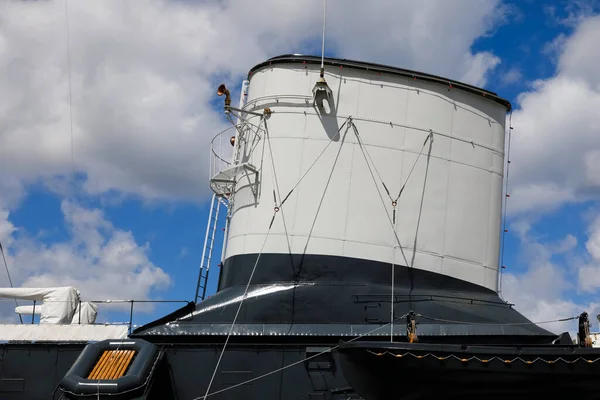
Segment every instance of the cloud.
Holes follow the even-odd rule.
[[[596,14],[600,11],[600,1],[596,0],[567,0],[562,2],[565,6],[559,9],[554,5],[544,5],[543,9],[549,18],[549,22],[552,24],[559,25],[572,28],[578,25],[587,18]]]
[[[519,108],[513,114],[513,123],[511,169],[511,199],[508,205],[508,212],[512,214],[553,210],[564,204],[600,198],[600,127],[597,123],[597,115],[600,108],[600,73],[597,67],[600,57],[597,51],[597,42],[600,35],[600,16],[586,18],[564,42],[562,53],[559,58],[556,75],[549,79],[535,81],[529,90],[518,96]]]
[[[600,287],[600,281],[595,277],[600,276],[598,269],[589,274],[579,265],[578,258],[577,239],[569,234],[557,242],[545,243],[535,239],[531,223],[518,220],[514,224],[518,226],[515,230],[519,235],[521,253],[524,265],[524,273],[503,273],[502,293],[505,300],[514,304],[516,309],[521,312],[533,322],[554,321],[559,319],[577,316],[584,311],[588,312],[592,324],[596,324],[595,314],[600,310],[600,303],[575,297],[587,286],[594,289]],[[583,258],[593,257],[598,268],[600,264],[600,257],[596,258],[596,245],[600,237],[600,216],[590,226],[586,247],[588,251],[583,253]],[[539,325],[557,334],[568,331],[574,339],[577,329],[577,320],[564,321]],[[518,265],[510,269],[518,269]],[[574,260],[571,264],[568,260]]]
[[[521,71],[517,68],[513,67],[507,71],[502,74],[501,77],[502,83],[505,85],[510,85],[518,82],[522,79],[522,75]]]
[[[564,52],[564,47],[567,41],[567,37],[563,32],[549,42],[545,43],[542,49],[542,53],[550,58],[553,62],[557,62],[560,56]]]
[[[15,226],[8,220],[9,212],[5,210],[0,209],[0,243],[3,243],[4,246],[10,246],[13,241],[13,234],[16,230]]]
[[[207,160],[209,139],[224,126],[223,119],[212,107],[216,84],[223,80],[236,89],[243,75],[256,63],[280,53],[294,53],[313,46],[320,40],[322,15],[321,1],[289,2],[227,0],[219,2],[148,0],[91,0],[86,2],[68,1],[68,24],[63,1],[31,2],[6,2],[0,10],[0,69],[4,77],[0,83],[0,183],[11,186],[2,191],[0,206],[12,207],[22,198],[26,185],[34,182],[55,180],[57,176],[68,176],[75,170],[82,178],[83,190],[94,195],[134,195],[146,200],[195,200],[207,192]],[[329,1],[327,50],[343,57],[393,64],[481,84],[500,60],[489,51],[475,53],[470,49],[474,41],[505,22],[509,12],[498,0],[466,1],[430,0],[417,4],[387,0],[349,7],[341,0]],[[67,27],[69,34],[71,80],[68,74]],[[72,114],[69,107],[69,92],[72,96]]]
[[[578,273],[580,287],[584,291],[594,293],[600,288],[600,216],[595,216],[590,224],[587,231],[588,235],[588,239],[585,244],[585,247],[589,256],[584,261],[580,267]]]
[[[61,206],[69,236],[67,240],[47,244],[35,233],[30,233],[16,227],[9,220],[10,215],[6,210],[0,210],[0,240],[4,246],[14,285],[22,287],[46,287],[72,285],[82,292],[83,300],[126,299],[140,300],[149,299],[157,291],[167,289],[171,283],[169,275],[149,260],[150,249],[148,244],[138,244],[131,232],[119,229],[106,219],[99,209],[89,209],[65,200]],[[8,287],[8,280],[2,278],[3,286]],[[136,307],[136,312],[141,312],[144,307]],[[144,311],[150,311],[152,307],[146,307]]]
[[[487,82],[487,75],[492,70],[500,63],[501,59],[488,52],[481,52],[468,57],[468,64],[471,65],[469,69],[461,78],[462,81],[471,83],[480,86],[484,86]]]

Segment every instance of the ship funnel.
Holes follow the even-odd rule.
[[[333,285],[342,277],[346,282],[390,286],[389,268],[393,264],[399,291],[407,281],[411,285],[427,291],[442,287],[446,290],[497,291],[504,166],[504,146],[506,113],[511,105],[493,94],[456,82],[411,71],[341,60],[329,60],[327,73],[318,66],[316,57],[291,57],[268,62],[253,69],[246,98],[245,118],[256,117],[246,139],[236,135],[235,146],[241,150],[232,163],[261,166],[258,187],[245,184],[245,169],[236,167],[227,174],[237,174],[238,184],[229,192],[235,200],[231,213],[220,289],[246,284],[258,254],[261,258],[251,284],[297,281],[299,276],[312,283],[314,276]],[[267,230],[257,221],[272,221],[274,209],[273,197],[263,195],[278,192],[276,180],[279,186],[298,189],[287,193],[285,200],[275,196],[277,208],[284,202],[289,211],[274,218],[266,241]],[[274,140],[268,141],[262,114],[248,114],[269,107],[268,133]],[[348,132],[341,126],[351,115],[353,120]],[[221,84],[217,93],[227,94],[227,88]]]

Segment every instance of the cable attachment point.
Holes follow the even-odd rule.
[[[276,206],[274,208],[274,212],[276,213],[280,211],[280,207]]]
[[[416,327],[418,324],[416,320],[416,315],[412,310],[408,313],[407,318],[407,334],[408,342],[410,343],[414,343],[418,342],[418,338],[416,330]]]
[[[423,144],[424,147],[426,143],[428,142],[426,141],[430,141],[433,142],[434,137],[433,134],[433,130],[431,129],[428,131],[430,132],[428,136],[426,138]]]
[[[272,110],[271,109],[267,107],[268,108],[264,108],[263,112],[264,116],[270,116],[272,114]]]

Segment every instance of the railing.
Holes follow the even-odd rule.
[[[296,107],[313,108],[313,96],[309,95],[269,95],[255,98],[246,102],[243,110],[249,112],[261,110],[266,107],[284,106],[285,107]]]
[[[133,328],[141,325],[133,325],[135,306],[137,304],[189,304],[194,302],[186,300],[96,300],[87,301],[79,300],[78,302],[79,310],[81,310],[81,304],[87,302],[95,304],[112,305],[119,305],[124,306],[123,310],[115,312],[128,313],[129,317],[128,321],[124,322],[95,322],[94,325],[127,325],[129,328],[129,334],[131,334]],[[30,302],[33,304],[33,309],[30,322],[25,322],[25,318],[22,319],[21,324],[35,324],[36,308],[41,306],[40,302],[34,300]],[[79,312],[79,321],[72,321],[70,325],[76,325],[81,324],[81,312]],[[69,301],[58,301],[47,301],[44,303],[52,303],[63,302],[72,303]],[[164,313],[157,317],[150,320],[155,320],[169,313]],[[15,301],[12,299],[2,298],[0,301]],[[18,300],[21,306],[23,304],[24,300]],[[23,318],[27,314],[21,314]],[[38,310],[38,316],[41,314]]]
[[[211,141],[209,163],[209,179],[214,178],[219,173],[225,169],[229,168],[232,164],[233,148],[230,143],[231,136],[236,136],[236,126],[230,126],[230,127],[216,134]]]
[[[239,163],[247,162],[250,155],[260,141],[261,133],[264,129],[261,119],[262,117],[257,115],[239,116],[233,112],[228,116],[232,125],[215,135],[211,141],[209,163],[209,179],[212,179],[221,172]],[[232,147],[231,139],[235,137],[235,143]],[[238,121],[235,123],[231,117],[236,117]]]
[[[211,141],[209,163],[209,179],[213,179],[218,174],[236,164],[246,162],[260,140],[260,133],[265,128],[261,126],[263,116],[249,113],[262,110],[266,106],[312,107],[312,96],[302,95],[271,95],[259,97],[245,103],[243,109],[229,112],[226,116],[232,125],[215,135]],[[231,140],[234,136],[237,143],[232,147]]]

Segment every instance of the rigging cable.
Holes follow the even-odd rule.
[[[506,159],[507,159],[506,169],[505,186],[504,211],[503,209],[503,226],[501,254],[500,270],[499,289],[498,294],[502,299],[502,293],[503,271],[505,268],[504,262],[505,244],[506,235],[507,231],[506,226],[507,217],[506,215],[508,198],[510,197],[508,190],[509,172],[510,162],[511,137],[513,128],[512,125],[512,109],[509,115],[509,123],[508,142]]]
[[[272,149],[269,131],[267,125],[266,117],[265,116],[264,121],[265,133],[266,139],[270,155],[271,163],[273,174],[273,181],[274,189],[273,187],[274,206],[276,210],[281,210],[281,216],[283,224],[286,237],[286,241],[290,258],[292,269],[294,269],[293,257],[287,226],[282,207],[281,196],[276,171]],[[280,201],[279,207],[277,204],[277,197]],[[275,190],[278,192],[276,196]]]
[[[372,178],[375,184],[377,183],[375,176],[371,168],[369,161],[369,157],[366,153],[361,139],[355,124],[351,120],[350,124],[353,129],[358,141],[359,147],[365,158],[366,163]],[[386,215],[393,230],[396,241],[397,242],[404,260],[407,266],[412,270],[412,266],[410,265],[406,256],[404,252],[403,247],[400,241],[396,231],[395,226],[392,220],[386,211]],[[385,210],[385,202],[382,195],[376,184],[377,192]],[[376,167],[373,163],[373,168],[377,171]],[[412,274],[411,276],[411,282],[412,280]],[[412,281],[411,286],[412,288]]]
[[[245,381],[219,390],[206,395],[194,398],[193,400],[202,400],[207,398],[207,397],[222,393],[229,390],[239,387],[258,380],[282,371],[300,364],[304,363],[309,360],[331,352],[340,347],[342,343],[334,346],[323,351],[312,355],[295,362],[258,376]],[[392,324],[393,322],[389,322],[363,334],[357,336],[343,343],[350,343],[375,332]],[[395,322],[406,317],[409,314],[405,314],[394,321]]]
[[[322,39],[322,54],[321,61],[320,74],[320,78],[323,79],[324,77],[324,62],[325,40],[326,21],[327,11],[327,0],[324,0],[323,22]]]
[[[201,400],[214,395],[239,387],[266,377],[303,363],[308,360],[315,358],[323,354],[328,353],[340,347],[341,343],[328,349],[293,363],[237,384],[225,388],[206,395],[194,398],[193,400]],[[487,325],[515,326],[520,325],[535,325],[560,322],[563,322],[579,318],[579,316],[570,317],[552,320],[548,320],[535,322],[511,323],[477,323],[471,322],[450,320],[430,317],[419,314],[415,314],[416,316],[424,318],[443,322],[456,323]],[[351,343],[380,329],[384,328],[401,319],[405,318],[409,314],[407,313],[391,322],[376,328],[366,333],[359,335],[353,338],[344,343]]]
[[[401,187],[398,194],[394,200],[390,198],[393,202],[397,202],[404,190],[418,162],[420,157],[423,153],[423,151],[427,143],[429,142],[430,146],[428,157],[429,158],[431,151],[431,147],[433,140],[433,132],[431,129],[429,134],[426,138],[414,162],[404,183]],[[388,196],[390,195],[388,191]],[[382,184],[384,184],[383,182],[382,180]],[[386,190],[387,192],[387,187]]]
[[[64,0],[65,12],[66,33],[67,51],[67,56],[68,78],[68,84],[69,94],[68,98],[69,102],[69,112],[70,128],[71,150],[71,164],[72,169],[73,179],[75,179],[75,166],[74,143],[73,123],[72,112],[72,94],[71,71],[71,65],[70,42],[69,20],[68,17],[68,0]]]
[[[263,252],[268,237],[274,222],[277,212],[281,210],[281,203],[278,207],[275,197],[275,203],[274,212],[263,244],[251,273],[243,295],[235,315],[218,360],[214,370],[206,392],[204,397],[199,397],[196,399],[206,399],[209,395],[213,395],[233,388],[240,385],[235,385],[209,394],[210,389],[215,377],[222,358],[238,316],[243,302],[247,295],[248,290],[259,260]],[[305,253],[317,218],[325,195],[339,157],[344,140],[343,139],[335,159],[325,187],[323,195],[315,216],[303,253]],[[272,374],[300,363],[312,358],[330,351],[340,346],[339,345],[328,350],[282,368],[263,375],[246,382],[239,384],[241,385]],[[352,340],[352,341],[369,334],[394,322],[390,322]],[[349,125],[343,138],[345,138]],[[400,318],[407,317],[405,315]]]
[[[348,117],[340,127],[337,132],[332,138],[321,152],[298,181],[287,194],[279,206],[282,206],[286,201],[295,189],[299,186],[303,179],[307,176],[310,171],[332,143],[338,138],[341,131],[348,122],[353,117]]]
[[[374,182],[376,183],[376,179],[374,174],[368,161],[368,157],[366,153],[361,139],[357,129],[354,123],[350,120],[350,124],[357,138],[359,146],[367,164],[369,171]],[[386,214],[393,230],[396,241],[399,247],[402,255],[406,264],[410,267],[408,260],[404,252],[403,247],[396,232],[395,227],[387,211]],[[385,201],[384,201],[380,191],[377,188],[377,192],[385,209]],[[376,166],[373,164],[373,168],[377,171]]]
[[[547,320],[535,322],[531,322],[507,323],[498,323],[478,322],[474,322],[453,320],[431,317],[425,315],[419,314],[415,314],[416,316],[433,321],[449,323],[458,324],[480,325],[497,326],[514,326],[531,325],[535,325],[553,323],[564,322],[580,318],[578,314],[578,316],[563,318],[552,320]]]
[[[343,136],[337,153],[335,158],[330,172],[322,195],[319,204],[310,230],[308,236],[302,255],[304,256],[308,248],[308,245],[311,238],[321,208],[328,188],[331,181],[332,176],[338,161],[346,136],[348,130],[352,124],[351,119],[349,124]]]
[[[306,252],[311,235],[326,192],[334,169],[341,150],[341,145],[333,165],[332,170],[325,188],[310,231],[307,240],[298,268],[297,272],[295,268],[291,246],[289,240],[288,230],[286,225],[282,207],[283,205],[293,192],[300,184],[327,149],[339,135],[343,128],[350,119],[349,117],[346,120],[338,130],[336,134],[329,142],[309,167],[307,171],[302,175],[298,181],[279,204],[278,208],[282,210],[282,215],[290,259],[290,261],[294,275],[294,280],[297,281],[301,271],[303,259]],[[281,196],[278,182],[275,170],[274,160],[268,128],[265,119],[265,132],[271,158],[274,178],[274,185],[277,189],[277,194],[281,201]],[[277,208],[277,197],[273,191],[275,206]],[[295,296],[292,296],[293,300],[292,307],[292,311],[294,308],[295,300]]]
[[[350,123],[356,135],[359,146],[364,156],[372,178],[376,185],[377,191],[383,206],[385,210],[385,203],[376,182],[375,175],[371,169],[369,161],[373,164],[373,168],[380,180],[392,202],[393,210],[393,221],[386,211],[386,215],[390,223],[397,243],[409,272],[410,281],[411,285],[409,295],[410,308],[412,309],[412,293],[414,289],[414,272],[413,268],[415,259],[416,245],[413,246],[413,256],[410,264],[405,254],[397,233],[395,223],[395,207],[406,185],[427,142],[429,142],[428,162],[427,167],[428,168],[431,154],[433,138],[433,132],[431,131],[424,142],[420,152],[404,184],[401,188],[395,201],[391,197],[389,191],[385,185],[371,157],[363,143],[357,128],[352,121]],[[393,314],[394,293],[395,275],[395,247],[394,245],[392,264],[391,296],[391,314],[390,321],[394,321]],[[427,175],[426,173],[423,189],[422,199],[423,199]],[[393,327],[392,325],[390,340],[393,340]],[[415,236],[415,244],[417,238],[418,230],[418,224]]]
[[[236,312],[225,341],[223,347],[221,351],[205,394],[204,399],[208,396],[211,387],[217,372],[219,366],[230,338],[240,312],[243,303],[247,295],[249,288],[251,282],[266,244],[268,238],[272,228],[275,217],[279,209],[276,207],[269,225],[269,227],[264,240],[262,246],[252,270],[245,288],[244,293],[240,301]]]
[[[0,244],[0,253],[2,253],[2,256],[5,268],[8,278],[9,283],[11,288],[13,288],[13,285],[8,265],[2,245],[1,241]],[[19,314],[19,318],[21,323],[23,323],[23,320],[21,314]],[[16,298],[15,300],[14,298],[15,304],[18,308],[19,305]]]

